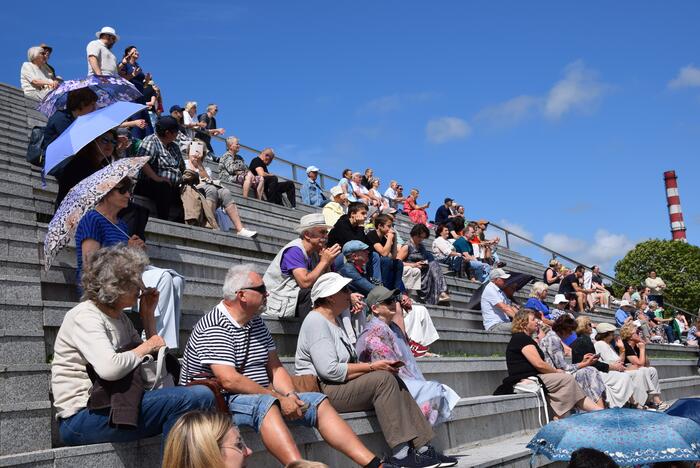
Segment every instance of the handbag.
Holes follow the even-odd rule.
[[[322,393],[320,388],[319,383],[317,376],[310,374],[304,375],[290,375],[294,389],[298,393],[304,393],[311,392]]]
[[[172,375],[166,370],[166,358],[167,346],[159,349],[156,359],[151,355],[147,355],[141,365],[141,372],[144,390],[149,391],[170,387],[174,387],[175,383]]]

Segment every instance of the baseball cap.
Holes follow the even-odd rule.
[[[553,302],[555,305],[561,303],[565,303],[569,302],[564,294],[556,294]]]
[[[381,285],[375,287],[370,291],[365,300],[365,303],[369,306],[375,305],[380,303],[395,296],[400,293],[399,289],[390,290]]]
[[[344,277],[334,272],[330,272],[324,274],[319,277],[312,288],[310,296],[311,296],[312,303],[317,301],[320,298],[332,296],[340,291],[352,281],[352,279]]]
[[[494,268],[490,273],[490,280],[500,279],[498,278],[506,279],[510,278],[511,275],[505,272],[503,269],[499,268]]]
[[[363,250],[369,249],[369,246],[363,242],[358,240],[352,240],[344,244],[342,249],[342,253],[345,257],[351,253]]]
[[[311,172],[318,172],[320,171],[319,168],[313,165],[308,167],[307,166],[306,172],[307,174]]]
[[[171,113],[176,111],[181,112],[185,111],[184,110],[184,108],[183,108],[178,105],[174,105],[170,107],[169,112]]]
[[[604,333],[611,332],[617,330],[617,329],[614,325],[607,323],[599,323],[596,327],[597,334],[598,333]]]
[[[481,219],[477,221],[478,226],[479,225],[484,226],[489,224],[489,221],[484,219]]]

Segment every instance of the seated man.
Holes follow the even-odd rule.
[[[316,166],[310,166],[306,169],[307,179],[302,185],[300,190],[303,203],[313,206],[322,207],[329,202],[329,201],[317,181],[319,170]]]
[[[300,237],[291,241],[284,246],[269,265],[264,276],[265,285],[270,291],[265,314],[277,317],[305,317],[312,308],[310,291],[318,277],[330,270],[335,258],[340,252],[340,246],[334,244],[327,248],[328,228],[322,214],[315,213],[303,216],[296,230]]]
[[[333,200],[324,205],[322,212],[324,216],[327,225],[334,226],[340,217],[346,213],[348,205],[348,200],[346,194],[340,186],[333,186],[330,191]]]
[[[275,156],[274,151],[270,148],[265,148],[259,155],[251,161],[249,168],[252,174],[262,177],[264,181],[264,192],[267,200],[278,205],[283,205],[282,194],[286,194],[289,202],[294,209],[296,206],[296,192],[294,183],[291,181],[279,181],[278,177],[268,172],[268,167],[272,162]]]
[[[484,329],[490,331],[510,332],[512,319],[518,311],[518,306],[514,304],[507,296],[504,291],[505,287],[505,280],[511,277],[504,270],[497,268],[490,271],[490,281],[483,290],[481,298],[481,307]]]
[[[615,321],[618,328],[622,327],[630,317],[634,319],[634,314],[635,310],[634,306],[628,301],[622,300],[619,305],[619,307],[615,314]]]
[[[214,376],[221,382],[235,425],[252,427],[259,434],[267,450],[284,465],[302,458],[286,423],[316,428],[328,444],[340,451],[360,466],[379,467],[382,463],[364,445],[321,393],[297,393],[290,376],[280,361],[270,332],[259,315],[267,296],[265,284],[251,265],[236,265],[227,272],[223,287],[223,300],[197,322],[185,350],[179,384],[184,385],[204,374]]]
[[[444,204],[439,207],[436,211],[434,219],[434,222],[436,225],[445,224],[447,223],[449,219],[453,217],[451,209],[453,203],[453,199],[449,198],[445,198]]]
[[[390,207],[398,210],[401,208],[401,204],[405,201],[405,197],[398,194],[398,184],[396,180],[392,180],[389,187],[384,193],[384,197],[388,198]]]
[[[394,229],[393,218],[387,214],[379,214],[374,221],[375,229],[368,232],[365,236],[369,242],[370,250],[380,256],[382,283],[388,284],[387,288],[405,290],[402,280],[404,267],[403,262],[397,258],[398,240],[397,235]]]
[[[136,193],[150,198],[156,204],[156,214],[158,218],[168,220],[179,220],[182,216],[182,204],[180,196],[180,185],[185,168],[185,164],[179,146],[175,143],[179,130],[179,126],[176,120],[170,116],[165,116],[160,118],[156,124],[156,133],[144,138],[138,150],[137,156],[150,156],[149,161],[142,168],[139,181],[136,186]],[[172,217],[170,215],[170,210],[174,205],[179,213]]]
[[[491,268],[491,266],[476,259],[472,244],[467,240],[474,235],[474,223],[470,223],[467,227],[466,235],[463,227],[455,227],[455,233],[459,236],[456,241],[452,244],[456,251],[464,255],[464,259],[468,261],[470,279],[475,277],[482,283],[488,281]]]
[[[593,290],[584,289],[579,282],[583,279],[585,269],[582,265],[578,265],[574,272],[564,277],[560,283],[558,293],[566,295],[569,294],[575,294],[577,302],[578,312],[580,313],[584,312],[584,305],[586,301],[587,294],[594,292]]]

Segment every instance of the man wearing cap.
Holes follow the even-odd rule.
[[[503,291],[505,287],[505,280],[510,278],[510,274],[499,268],[491,270],[490,279],[482,293],[481,300],[481,307],[484,329],[488,331],[511,332],[511,321],[519,309],[506,295]]]
[[[444,224],[448,222],[448,220],[452,217],[451,208],[454,200],[448,197],[444,199],[444,204],[439,207],[436,211],[435,217],[434,221],[436,225]]]
[[[626,300],[622,300],[619,305],[619,307],[615,314],[615,321],[617,327],[622,327],[628,319],[633,318],[635,309],[630,302]]]
[[[310,293],[311,289],[318,278],[323,274],[330,271],[334,261],[342,249],[337,244],[327,247],[328,233],[330,226],[325,223],[324,216],[320,213],[313,213],[302,217],[296,231],[300,236],[286,244],[275,257],[265,272],[264,280],[269,293],[265,314],[277,317],[299,317],[304,318],[312,308]]]
[[[333,186],[330,191],[334,201],[330,201],[324,205],[322,212],[326,221],[329,226],[334,226],[340,217],[346,213],[348,204],[347,196],[340,186]]]
[[[172,116],[163,116],[156,123],[155,133],[144,138],[137,152],[137,156],[150,156],[149,161],[143,166],[135,192],[152,199],[156,206],[156,214],[159,219],[179,220],[182,216],[182,203],[180,197],[180,185],[185,166],[180,149],[175,142],[179,131],[179,124]],[[169,214],[172,206],[176,208],[177,214],[171,218]]]
[[[329,444],[361,466],[379,468],[382,462],[362,443],[349,426],[337,413],[324,394],[315,391],[297,392],[293,380],[280,361],[271,333],[260,316],[267,295],[266,286],[250,264],[230,267],[223,284],[223,300],[196,323],[184,352],[180,382],[183,386],[204,374],[214,375],[224,389],[223,395],[230,410],[233,422],[238,426],[248,426],[258,432],[267,450],[284,465],[303,458],[286,423],[315,428]]]
[[[178,105],[174,105],[170,107],[169,112],[172,117],[176,119],[179,124],[181,124],[183,120],[183,116],[184,108]]]
[[[113,46],[119,39],[114,28],[106,26],[94,34],[98,38],[90,42],[86,48],[88,64],[88,75],[109,75],[118,76],[117,59],[111,50]]]
[[[303,203],[313,206],[322,207],[329,202],[329,201],[323,192],[323,190],[317,182],[319,172],[319,168],[313,165],[306,168],[307,180],[302,185],[300,190]]]

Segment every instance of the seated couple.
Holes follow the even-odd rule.
[[[315,283],[310,294],[314,309],[308,315],[300,332],[295,363],[298,374],[317,376],[321,378],[292,378],[281,364],[271,334],[259,315],[268,295],[263,280],[248,264],[230,268],[223,286],[223,300],[196,324],[185,350],[180,382],[184,384],[203,374],[212,374],[217,377],[226,392],[225,397],[236,425],[253,427],[259,433],[266,448],[284,465],[302,458],[286,423],[315,427],[327,443],[361,466],[380,467],[383,462],[365,446],[336,411],[361,411],[374,409],[393,454],[383,466],[422,467],[453,466],[457,461],[438,453],[428,442],[434,437],[432,428],[401,379],[396,376],[398,369],[390,362],[360,363],[351,357],[356,354],[335,318],[351,305],[352,299],[346,287],[349,281],[334,273],[323,274]]]

